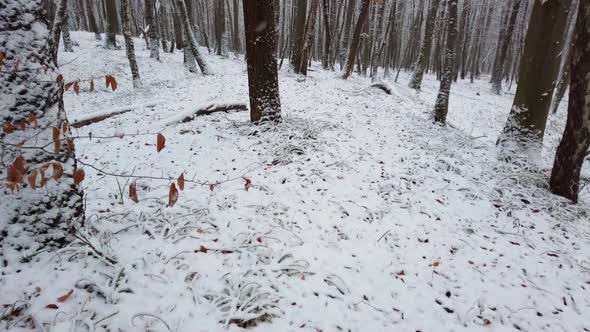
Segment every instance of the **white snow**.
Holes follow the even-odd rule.
[[[76,139],[77,157],[105,172],[176,179],[183,171],[188,181],[174,208],[166,208],[169,180],[138,179],[139,204],[132,203],[126,191],[132,179],[114,178],[85,166],[86,227],[83,233],[97,249],[118,261],[115,265],[91,255],[89,247],[76,243],[57,252],[39,253],[40,264],[22,264],[20,273],[0,274],[0,304],[27,306],[16,318],[0,321],[0,329],[20,330],[37,329],[48,331],[239,331],[236,320],[264,319],[247,327],[259,331],[590,331],[590,194],[585,188],[579,205],[572,205],[546,191],[553,156],[566,118],[564,106],[550,119],[539,172],[527,171],[497,160],[495,143],[509,112],[515,88],[501,96],[490,94],[487,76],[472,84],[463,80],[451,87],[448,128],[434,125],[430,119],[439,83],[427,74],[419,94],[408,88],[409,73],[401,75],[398,83],[387,81],[395,95],[371,87],[370,79],[355,76],[347,81],[315,64],[306,79],[289,72],[286,60],[279,79],[284,122],[275,127],[251,126],[247,112],[217,113],[174,126],[163,126],[202,105],[247,99],[246,67],[242,60],[205,55],[216,74],[204,76],[184,71],[181,52],[161,53],[161,63],[151,60],[142,40],[135,40],[143,87],[134,91],[124,50],[103,50],[91,33],[72,33],[72,37],[80,43],[73,53],[59,53],[65,81],[114,74],[120,87],[113,93],[97,80],[94,94],[67,92],[65,104],[70,120],[132,107],[132,111],[77,130],[73,136],[111,136],[114,132],[155,134],[108,139]],[[166,138],[166,148],[156,153],[156,133],[160,131]],[[56,300],[71,289],[75,290],[63,303]],[[245,178],[253,184],[247,191]],[[55,303],[60,309],[45,308]]]

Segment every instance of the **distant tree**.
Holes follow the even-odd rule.
[[[148,32],[150,53],[150,57],[159,61],[160,60],[159,51],[158,28],[158,24],[155,16],[154,0],[145,0],[145,16],[146,24],[148,28]]]
[[[67,10],[67,0],[59,0],[55,14],[53,18],[53,22],[51,31],[49,39],[49,52],[54,63],[57,64],[57,60],[59,47],[59,43],[64,25],[63,23],[65,19]]]
[[[178,0],[181,15],[183,20],[182,25],[187,43],[188,43],[187,48],[190,50],[192,57],[191,61],[196,61],[200,69],[203,74],[207,75],[212,73],[207,63],[199,51],[198,46],[193,34],[191,26],[191,22],[189,17],[187,8],[184,0]]]
[[[498,57],[495,62],[492,74],[492,93],[499,95],[501,92],[501,88],[503,75],[502,74],[508,50],[509,44],[515,29],[515,25],[518,14],[522,0],[512,0],[512,8],[510,12],[510,17],[508,20],[508,24],[504,33],[503,38],[498,46]]]
[[[294,64],[296,72],[307,76],[307,71],[311,49],[314,37],[315,26],[317,19],[317,15],[319,3],[319,0],[311,0],[311,6],[309,16],[306,23],[304,33],[304,37],[302,45],[300,62],[298,64]]]
[[[307,0],[294,0],[295,12],[294,22],[293,41],[291,51],[291,64],[293,68],[295,73],[300,73],[303,56],[303,45],[305,41],[306,11],[307,13]]]
[[[441,80],[440,87],[434,108],[434,121],[442,123],[446,123],[451,84],[452,84],[455,62],[455,45],[457,37],[457,15],[458,9],[457,10],[458,0],[447,0],[448,10],[448,28],[444,68]]]
[[[117,9],[116,4],[116,0],[105,0],[106,12],[106,34],[104,42],[104,47],[108,49],[117,49],[116,38],[116,34],[118,30]]]
[[[125,41],[126,54],[129,62],[132,75],[133,87],[137,88],[141,87],[141,82],[139,70],[137,62],[135,55],[135,51],[134,47],[133,36],[131,30],[131,14],[129,4],[129,0],[121,0],[121,14],[122,18],[123,34]]]
[[[252,122],[281,121],[281,107],[279,93],[277,62],[274,54],[277,41],[277,33],[275,17],[275,0],[244,0],[243,3],[246,43],[246,51],[250,108],[250,117]]]
[[[584,160],[588,156],[590,145],[590,27],[590,1],[581,0],[578,6],[578,16],[575,29],[574,44],[572,54],[571,77],[568,110],[568,116],[564,135],[558,147],[550,180],[551,192],[577,202],[580,186],[580,173]]]
[[[563,49],[563,36],[567,26],[567,19],[571,6],[571,0],[550,1],[540,0],[535,0],[533,7],[520,66],[519,81],[513,104],[503,131],[498,141],[501,147],[508,147],[512,150],[529,150],[533,152],[540,152],[550,105],[559,70],[560,56]]]
[[[426,63],[430,57],[432,44],[432,40],[437,12],[439,8],[440,0],[432,0],[430,6],[427,17],[424,37],[422,41],[416,62],[414,66],[414,72],[409,83],[409,87],[416,90],[420,90],[426,65]]]
[[[215,6],[215,25],[216,47],[216,54],[219,56],[223,55],[225,38],[225,18],[226,20],[225,11],[225,0],[219,0],[214,2]]]
[[[354,64],[356,60],[359,50],[360,40],[361,34],[366,23],[368,17],[371,0],[363,0],[359,16],[357,20],[348,52],[346,63],[342,75],[342,79],[347,79],[352,73]]]
[[[89,26],[89,28],[93,33],[94,31],[95,39],[99,41],[102,40],[98,25],[96,21],[95,15],[94,12],[95,12],[94,5],[94,1],[90,0],[83,0],[85,1],[86,9],[86,14],[88,18]]]

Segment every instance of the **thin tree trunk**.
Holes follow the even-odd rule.
[[[301,63],[303,59],[303,46],[305,39],[306,14],[307,8],[307,0],[294,0],[296,4],[295,3],[295,7],[294,29],[293,40],[291,52],[291,64],[293,67],[295,73],[299,74],[301,67]]]
[[[137,88],[141,87],[141,81],[137,61],[135,55],[134,45],[133,38],[131,30],[131,15],[130,11],[129,0],[121,0],[121,9],[122,21],[123,35],[125,40],[125,44],[126,52],[129,63],[131,70],[133,83],[133,87],[137,89]]]
[[[296,72],[301,73],[299,74],[307,75],[308,62],[310,61],[310,57],[311,49],[313,42],[314,33],[317,16],[317,11],[319,3],[319,0],[311,0],[311,7],[309,17],[306,24],[303,43],[301,53],[301,61],[298,65]]]
[[[69,12],[67,8],[67,2],[64,3],[65,8],[64,15],[62,21],[62,29],[61,27],[62,34],[62,38],[64,46],[64,51],[67,52],[73,52],[73,43],[70,34],[68,21],[69,19]]]
[[[571,70],[571,78],[568,111],[568,117],[564,134],[558,147],[550,181],[551,192],[577,202],[580,188],[580,174],[583,163],[590,145],[590,47],[590,2],[583,0],[579,2]]]
[[[219,0],[215,2],[215,25],[216,47],[216,54],[221,57],[224,53],[224,49],[223,51],[224,46],[225,24],[225,0]]]
[[[187,8],[184,0],[178,0],[179,8],[184,21],[182,24],[184,31],[188,44],[187,46],[190,47],[190,50],[201,71],[205,75],[213,74],[201,54],[199,50],[191,28],[191,23],[188,14]]]
[[[360,36],[366,23],[369,11],[369,6],[372,0],[363,0],[361,7],[360,13],[356,23],[348,53],[346,62],[342,76],[343,79],[347,79],[351,75],[356,57],[357,57],[360,43]]]
[[[502,89],[501,85],[503,76],[502,73],[506,59],[509,44],[513,34],[518,13],[520,6],[522,0],[512,0],[513,4],[510,16],[502,42],[499,48],[498,58],[494,66],[492,80],[492,93],[499,95]]]
[[[90,30],[95,33],[95,39],[99,41],[102,40],[98,27],[94,13],[94,2],[91,0],[85,0],[86,1],[87,17],[88,15],[89,26]]]
[[[324,45],[323,68],[325,70],[329,69],[331,56],[331,35],[329,15],[329,0],[322,0],[322,6],[324,26],[324,35],[325,33],[324,41]]]
[[[233,5],[234,20],[233,23],[233,44],[234,52],[238,53],[241,52],[241,48],[240,35],[241,35],[239,27],[239,11],[240,1],[238,0],[234,0]]]
[[[445,62],[444,67],[444,72],[442,76],[439,92],[434,107],[434,121],[442,123],[446,123],[451,84],[452,84],[454,66],[455,56],[455,45],[457,37],[457,8],[458,0],[448,0],[448,34],[446,46]]]
[[[422,41],[418,57],[414,67],[414,72],[409,84],[409,87],[416,90],[420,90],[423,78],[424,72],[426,68],[426,63],[430,57],[430,53],[432,45],[432,39],[436,17],[436,16],[440,2],[440,0],[432,0],[427,17],[424,37]]]
[[[562,52],[562,57],[555,94],[552,99],[551,112],[555,114],[569,85],[571,70],[571,62],[573,43],[572,43],[577,14],[578,1],[574,0],[572,3],[573,10],[571,10],[568,19],[568,29],[564,39],[564,48]]]
[[[277,41],[277,33],[274,16],[274,0],[244,0],[243,4],[246,42],[248,80],[250,107],[251,122],[277,122],[281,120],[281,107],[279,93],[277,62],[274,55]],[[266,29],[260,29],[260,25],[266,25]]]
[[[65,16],[65,12],[67,9],[67,0],[60,0],[57,7],[54,17],[53,23],[53,27],[51,31],[51,35],[49,39],[49,47],[52,61],[57,65],[57,61],[59,46],[59,42],[61,35],[61,30],[63,26],[63,20]]]
[[[155,19],[153,1],[155,0],[145,0],[145,15],[146,23],[148,27],[148,33],[150,48],[150,58],[156,59],[158,61],[160,60],[159,53],[158,27],[158,25]]]

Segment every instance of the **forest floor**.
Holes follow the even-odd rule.
[[[548,193],[547,184],[552,158],[565,121],[565,107],[549,120],[544,154],[536,171],[523,170],[498,159],[495,143],[511,106],[514,90],[501,96],[491,95],[486,77],[473,84],[463,80],[452,86],[447,129],[431,123],[430,115],[439,83],[427,74],[420,94],[407,88],[408,74],[402,73],[397,84],[389,80],[394,95],[370,87],[370,79],[356,76],[346,81],[314,64],[307,78],[295,75],[284,65],[280,73],[280,89],[284,122],[275,127],[250,125],[247,112],[215,113],[181,125],[173,121],[209,103],[248,102],[244,59],[205,56],[216,75],[206,76],[185,72],[181,52],[161,54],[162,62],[151,60],[142,40],[135,42],[143,87],[133,91],[125,51],[103,50],[88,32],[71,34],[80,44],[73,53],[60,53],[65,82],[113,73],[119,84],[114,93],[98,78],[93,94],[82,83],[80,95],[66,91],[65,105],[70,121],[125,108],[133,111],[76,130],[74,135],[95,137],[76,140],[76,156],[104,172],[85,167],[86,227],[84,234],[95,247],[117,263],[93,256],[88,248],[77,243],[64,250],[39,254],[37,263],[18,266],[19,272],[0,277],[0,304],[26,303],[25,315],[45,331],[210,331],[251,329],[262,331],[590,331],[590,192],[585,188],[580,205],[572,205]],[[177,178],[183,171],[188,181],[174,208],[167,208],[170,181],[144,178],[137,180],[138,204],[128,198],[129,179],[111,177],[105,173]],[[156,153],[156,133],[166,136],[166,148]],[[125,133],[124,138],[95,138]]]

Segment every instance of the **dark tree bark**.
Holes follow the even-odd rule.
[[[322,0],[322,7],[324,27],[324,55],[322,59],[322,65],[325,70],[329,69],[331,56],[331,34],[329,14],[330,7],[329,4],[329,0]]]
[[[155,9],[153,5],[155,0],[145,0],[145,17],[146,23],[148,27],[148,33],[150,49],[150,57],[159,61],[160,60],[159,51],[158,28],[158,24],[155,18]]]
[[[239,27],[239,8],[240,4],[239,0],[234,0],[233,5],[233,13],[234,17],[233,26],[233,44],[234,52],[238,53],[242,51],[241,46],[240,35],[241,35]]]
[[[571,78],[567,122],[563,137],[558,147],[550,181],[551,192],[577,202],[580,185],[580,172],[590,144],[590,49],[588,45],[590,45],[590,1],[581,0],[578,7],[578,16],[575,31],[573,55],[572,55]]]
[[[291,51],[291,64],[293,67],[295,73],[300,73],[301,64],[303,57],[302,50],[303,52],[303,46],[305,39],[306,11],[307,11],[307,0],[294,0],[295,2],[294,32],[293,37],[293,41]]]
[[[319,0],[311,0],[311,6],[309,16],[305,27],[304,38],[301,51],[301,60],[299,64],[294,64],[296,72],[303,75],[307,75],[307,70],[310,60],[311,46],[312,48],[315,26],[317,19],[317,11],[319,3]]]
[[[558,76],[558,80],[554,95],[552,99],[551,108],[551,112],[555,114],[569,85],[571,75],[571,62],[573,43],[573,34],[576,23],[578,4],[578,0],[571,1],[573,9],[570,12],[568,18],[568,29],[566,34],[564,37],[564,47],[562,54],[560,69],[560,72]]]
[[[118,30],[118,25],[116,4],[116,0],[105,0],[106,10],[106,34],[104,42],[104,47],[108,49],[117,49],[116,38],[116,34]]]
[[[440,2],[440,0],[432,0],[427,17],[424,38],[423,38],[417,60],[414,67],[414,72],[409,84],[409,87],[416,90],[420,90],[423,78],[424,72],[426,68],[426,63],[430,57],[431,50],[432,44],[432,40],[434,29],[435,24],[436,16]]]
[[[492,93],[497,94],[497,95],[501,94],[502,86],[501,88],[503,75],[502,74],[507,54],[510,41],[514,32],[515,26],[516,21],[522,0],[511,0],[513,1],[509,19],[500,45],[498,45],[498,56],[495,62],[493,70],[492,82]]]
[[[243,4],[246,42],[248,81],[250,105],[250,117],[252,122],[277,122],[281,120],[281,107],[279,93],[277,66],[275,54],[277,39],[277,33],[274,16],[274,0],[244,0]]]
[[[224,53],[225,33],[225,0],[219,0],[215,2],[215,25],[216,47],[216,54],[221,57]]]
[[[355,0],[348,0],[347,8],[345,16],[343,32],[343,37],[340,43],[340,68],[342,69],[344,66],[349,45],[351,38],[352,22],[353,22],[355,7],[356,5]]]
[[[86,1],[87,17],[88,15],[89,26],[90,30],[95,33],[95,39],[99,41],[102,40],[96,20],[94,13],[95,9],[94,8],[94,1],[90,0],[85,0]]]
[[[84,219],[82,192],[73,180],[72,175],[77,166],[73,149],[68,150],[65,143],[60,140],[70,138],[69,130],[60,131],[58,144],[52,141],[52,127],[62,128],[67,121],[62,98],[63,87],[55,83],[59,72],[53,61],[48,42],[43,0],[1,0],[0,8],[0,45],[4,58],[3,68],[14,68],[18,63],[19,71],[0,74],[0,99],[4,105],[0,109],[0,122],[17,124],[29,120],[32,113],[36,118],[36,127],[28,125],[16,131],[2,134],[3,151],[2,163],[11,164],[21,155],[27,167],[24,174],[19,171],[8,174],[8,164],[0,168],[0,177],[4,187],[18,185],[21,191],[11,194],[5,189],[0,191],[0,199],[10,203],[0,205],[0,267],[2,274],[15,273],[16,264],[20,261],[33,259],[33,254],[47,247],[62,247],[70,242],[72,233],[83,225]],[[44,188],[32,189],[27,179],[27,173],[58,162],[63,168],[63,176],[57,181],[47,178]],[[38,176],[34,183],[40,188],[42,176]],[[20,183],[18,177],[24,177],[24,183]],[[21,144],[22,148],[12,148]]]
[[[133,87],[137,89],[137,88],[141,87],[141,81],[137,61],[135,56],[135,52],[132,32],[131,31],[131,16],[129,4],[129,0],[121,0],[121,8],[122,22],[123,34],[125,41],[126,53],[130,67],[132,75]]]
[[[67,0],[59,0],[53,21],[53,26],[49,40],[49,53],[50,51],[52,61],[57,65],[57,61],[59,46],[59,42],[63,26],[63,23],[67,9]]]
[[[366,23],[368,17],[369,11],[369,6],[372,0],[363,0],[361,7],[360,13],[355,27],[350,45],[346,62],[343,72],[342,78],[347,79],[352,73],[355,60],[358,54],[360,42],[360,36]]]
[[[559,69],[560,55],[563,48],[563,36],[567,26],[567,17],[571,6],[571,0],[554,1],[535,0],[520,66],[519,82],[511,111],[499,141],[502,147],[511,146],[520,150],[529,149],[533,151],[540,152],[550,105]]]
[[[457,37],[457,8],[458,0],[448,0],[448,28],[445,58],[444,71],[442,77],[439,91],[434,108],[434,121],[442,123],[446,123],[451,84],[452,84],[455,56],[455,45]]]

